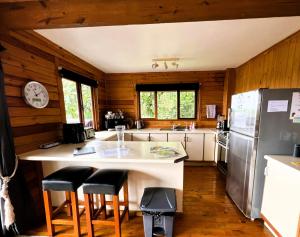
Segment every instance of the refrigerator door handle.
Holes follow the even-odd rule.
[[[267,165],[264,170],[264,175],[267,176],[268,176],[269,172],[269,169]]]

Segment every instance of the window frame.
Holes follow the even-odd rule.
[[[85,125],[84,110],[82,95],[82,91],[81,87],[82,85],[89,86],[91,91],[92,106],[92,110],[93,124],[92,128],[96,129],[96,122],[97,124],[95,113],[95,108],[96,110],[95,103],[95,91],[93,87],[93,86],[78,81],[63,77],[61,77],[62,90],[63,96],[64,98],[63,85],[62,80],[68,80],[73,82],[76,83],[77,101],[78,101],[77,106],[78,106],[79,118],[80,123],[84,123],[82,124]],[[66,112],[64,113],[65,117],[65,121],[67,120]],[[63,100],[64,104],[64,110],[65,108],[65,103]],[[84,125],[84,128],[88,128],[90,127],[85,127]]]
[[[176,89],[174,90],[150,90],[152,91],[145,90],[141,90],[137,91],[137,96],[139,108],[138,109],[139,118],[149,121],[167,121],[186,120],[193,120],[197,119],[198,98],[198,96],[199,90],[195,89]],[[176,91],[177,93],[177,118],[175,119],[158,119],[158,109],[157,96],[157,92],[167,92],[169,91]],[[194,93],[194,102],[195,100],[194,107],[194,117],[192,118],[181,118],[180,115],[180,91],[193,91]],[[155,110],[154,112],[155,116],[154,118],[142,118],[141,115],[141,98],[140,93],[142,92],[154,92]]]

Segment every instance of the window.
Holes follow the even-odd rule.
[[[141,117],[144,118],[155,118],[155,93],[153,92],[140,92],[140,109]]]
[[[195,113],[196,105],[195,107],[196,102],[195,100],[196,96],[195,95],[195,91],[180,91],[180,96],[179,94],[180,102],[180,118],[195,118]]]
[[[177,91],[158,91],[157,94],[157,118],[162,120],[165,119],[177,119]]]
[[[153,89],[154,88],[153,84],[150,88],[150,86],[141,87],[139,91],[140,117],[144,119],[172,120],[183,119],[196,119],[197,89],[188,89],[184,90],[178,89],[174,90],[174,86],[169,86],[170,90],[162,91],[163,90],[144,91],[141,89]],[[164,88],[163,85],[159,87]]]
[[[67,123],[79,123],[79,122],[83,123],[85,127],[93,127],[94,125],[93,110],[92,87],[84,84],[63,78],[62,77],[62,81],[64,98],[66,117]]]

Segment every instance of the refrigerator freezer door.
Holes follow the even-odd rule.
[[[251,204],[254,172],[256,151],[257,139],[234,132],[230,132],[229,156],[228,157],[228,170],[226,184],[226,190],[228,194],[245,216],[250,217],[251,211]]]
[[[259,115],[260,109],[261,95],[260,90],[254,90],[256,91],[251,91],[239,94],[233,95],[232,98],[231,107],[230,130],[249,136],[254,137],[258,137],[258,129]]]
[[[289,119],[293,92],[300,92],[300,89],[275,89],[271,90],[263,90],[262,97],[262,101],[259,131],[259,136],[257,153],[254,185],[251,218],[259,218],[262,200],[264,184],[264,170],[266,166],[266,161],[264,158],[265,155],[292,155],[294,145],[300,143],[300,124],[296,123]],[[288,110],[285,112],[268,112],[268,103],[273,100],[288,100]]]

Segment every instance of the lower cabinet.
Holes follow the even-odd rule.
[[[181,142],[184,147],[185,148],[186,148],[185,145],[185,134],[183,133],[168,133],[168,141],[171,142]]]
[[[165,141],[174,142],[181,142],[185,149],[189,157],[189,160],[194,161],[215,161],[216,135],[212,133],[178,133],[125,133],[124,136],[125,141],[144,141],[167,142]],[[117,140],[116,136],[109,139],[115,141]]]
[[[132,141],[132,134],[130,133],[125,133],[124,136],[124,140],[127,141]]]
[[[287,165],[272,159],[269,159],[265,171],[265,182],[264,186],[262,206],[261,211],[264,220],[269,224],[269,228],[275,229],[277,233],[284,237],[298,237],[300,233],[300,202],[299,204],[300,196],[300,173],[297,169],[290,167]]]
[[[204,135],[204,151],[203,160],[206,161],[213,161],[215,160],[215,156],[216,140],[216,135],[214,134],[207,133],[205,134]]]
[[[167,142],[167,133],[150,133],[150,141],[165,142]]]
[[[203,161],[204,146],[204,134],[186,134],[186,151],[189,157],[189,160],[194,161]]]
[[[132,141],[149,141],[149,133],[132,133]]]

